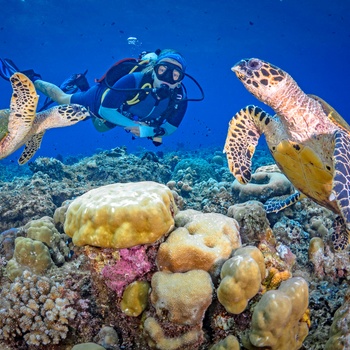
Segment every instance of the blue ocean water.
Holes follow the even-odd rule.
[[[204,0],[151,1],[129,0],[2,0],[0,15],[0,58],[10,58],[22,69],[33,68],[42,75],[43,79],[58,84],[71,74],[88,70],[88,80],[92,85],[95,77],[99,77],[116,61],[125,57],[137,57],[141,51],[162,48],[174,48],[183,53],[188,63],[187,72],[196,78],[206,93],[204,101],[190,103],[186,116],[176,133],[164,139],[164,144],[158,150],[164,151],[178,148],[193,149],[216,146],[222,148],[224,144],[229,120],[241,108],[250,103],[261,104],[246,91],[230,69],[239,59],[247,57],[258,57],[269,61],[289,72],[306,92],[321,96],[349,121],[348,108],[349,94],[348,90],[350,53],[350,2],[346,0],[310,0],[302,2],[291,0],[212,1]],[[130,152],[142,148],[156,150],[150,141],[145,139],[132,140],[130,135],[118,128],[103,134],[96,132],[89,120],[70,127],[48,131],[36,156],[79,155],[92,155],[98,148],[107,149],[125,145]],[[0,108],[8,108],[12,90],[9,83],[0,79]],[[190,97],[199,97],[199,92],[191,82],[184,79]],[[4,164],[19,158],[20,150],[0,162]],[[128,37],[138,38],[134,44],[129,44]]]

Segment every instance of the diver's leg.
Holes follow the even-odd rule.
[[[69,104],[72,95],[71,94],[67,94],[64,92],[57,86],[51,83],[43,81],[44,80],[36,80],[34,83],[36,89],[41,92],[55,102],[59,104]]]

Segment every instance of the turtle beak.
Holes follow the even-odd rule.
[[[231,69],[236,75],[237,76],[239,80],[244,80],[246,77],[247,67],[246,69],[247,64],[247,60],[245,58],[234,65]]]

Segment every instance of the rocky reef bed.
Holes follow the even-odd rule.
[[[2,349],[97,349],[202,349],[279,349],[349,349],[349,251],[334,253],[331,242],[331,230],[334,214],[306,199],[276,214],[266,214],[263,205],[268,199],[292,194],[294,190],[288,180],[278,171],[269,155],[259,150],[253,161],[255,168],[252,182],[245,186],[239,185],[228,170],[224,155],[217,149],[207,149],[195,152],[180,151],[165,153],[142,152],[130,155],[124,147],[100,152],[88,158],[72,159],[38,158],[20,173],[17,168],[0,167],[0,251],[0,344]]]

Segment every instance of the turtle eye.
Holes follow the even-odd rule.
[[[259,59],[253,58],[249,60],[247,64],[248,68],[252,69],[253,70],[257,70],[261,68],[262,67],[262,63]]]

